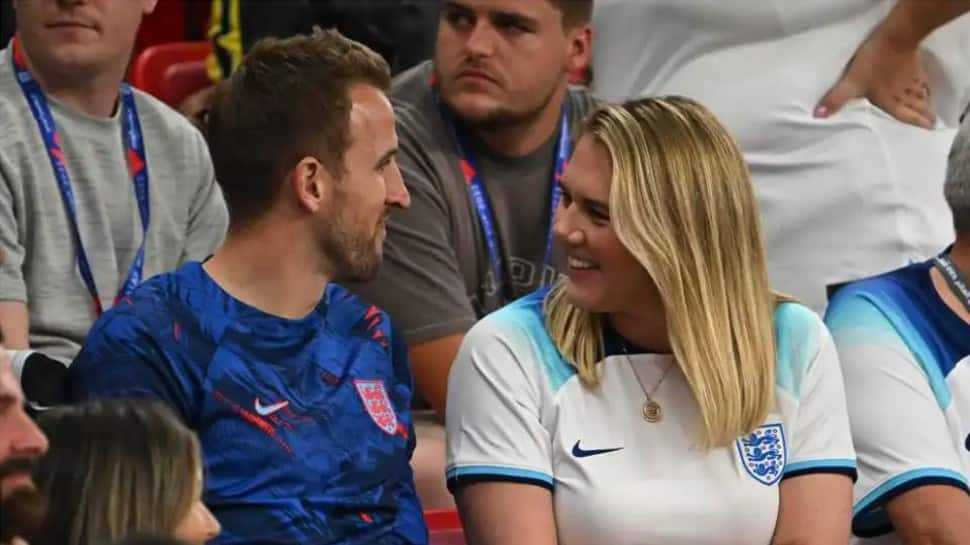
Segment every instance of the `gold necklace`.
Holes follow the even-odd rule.
[[[635,368],[629,355],[624,348],[624,354],[630,368],[642,390],[646,398],[642,406],[641,413],[644,420],[649,423],[657,423],[661,421],[663,417],[663,411],[661,405],[651,397],[656,394],[675,362],[671,362],[664,371],[655,386],[648,392]]]

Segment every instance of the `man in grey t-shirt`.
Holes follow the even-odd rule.
[[[65,361],[72,359],[101,308],[110,307],[135,269],[140,247],[144,240],[144,261],[139,271],[142,279],[173,269],[184,261],[204,258],[222,241],[227,225],[227,214],[203,138],[184,118],[149,96],[134,90],[131,109],[119,90],[141,18],[155,7],[155,0],[107,0],[77,4],[50,0],[15,0],[18,39],[0,52],[0,241],[8,257],[0,269],[0,323],[9,349],[35,348]],[[59,139],[59,149],[52,150],[42,131],[44,116],[34,113],[45,104]],[[92,283],[85,282],[79,249],[84,249]],[[57,176],[52,164],[59,156],[68,176]],[[135,173],[148,171],[148,184],[137,183]],[[126,114],[136,112],[140,135]],[[147,198],[140,201],[135,197],[140,187],[146,189]],[[146,209],[150,214],[145,233],[141,213]],[[144,159],[130,150],[143,144]],[[76,214],[69,213],[68,200],[75,202]],[[74,199],[65,198],[65,179]]]
[[[396,211],[389,222],[384,264],[376,280],[357,289],[362,296],[386,309],[407,338],[418,391],[442,419],[445,411],[448,372],[465,332],[477,319],[553,279],[565,256],[556,251],[546,258],[553,188],[564,102],[572,130],[594,105],[586,91],[568,88],[568,73],[588,63],[591,41],[589,21],[593,0],[451,0],[442,2],[434,61],[417,66],[395,78],[390,95],[396,113],[399,144],[398,163],[412,197],[411,209]],[[419,441],[414,464],[419,492],[426,507],[437,503],[424,486],[422,459],[435,444],[425,434],[429,428],[418,426]],[[471,200],[462,159],[475,166],[487,198],[486,215]],[[498,259],[491,259],[485,223],[490,224]],[[427,473],[443,482],[443,462]],[[451,129],[455,131],[466,153],[462,154]]]

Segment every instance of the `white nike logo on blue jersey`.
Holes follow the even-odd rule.
[[[261,403],[259,398],[256,398],[254,404],[254,408],[257,413],[262,416],[268,416],[288,406],[290,401],[285,401],[270,405],[265,406]]]

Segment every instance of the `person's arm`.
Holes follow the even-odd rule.
[[[410,355],[413,366],[416,385],[423,397],[440,418],[444,418],[446,408],[448,377],[451,366],[458,352],[464,337],[463,332],[427,341],[413,344],[410,348]]]
[[[213,168],[204,139],[197,131],[192,131],[193,140],[189,152],[197,158],[198,170],[194,175],[197,182],[195,194],[190,204],[189,219],[184,240],[183,253],[179,263],[202,260],[210,255],[220,246],[228,229],[228,211],[220,188],[215,179]]]
[[[0,329],[6,347],[10,349],[24,350],[29,348],[29,317],[26,303],[19,301],[0,301]]]
[[[939,369],[933,361],[924,367],[899,337],[896,328],[881,311],[860,295],[836,299],[826,319],[831,324],[843,362],[850,418],[860,469],[853,512],[853,531],[857,536],[874,537],[895,531],[905,545],[953,545],[970,543],[970,495],[960,453],[955,449],[941,404],[948,402],[949,392]]]
[[[455,362],[449,382],[447,417],[448,463],[447,470],[448,486],[456,498],[467,541],[471,545],[557,545],[557,538],[552,493],[554,482],[552,470],[552,439],[541,419],[543,399],[549,396],[531,350],[528,333],[507,322],[486,318],[470,330]]]
[[[552,495],[548,490],[531,485],[502,482],[482,482],[465,486],[456,493],[456,500],[463,524],[467,545],[556,545],[557,539],[552,499]]]
[[[970,0],[898,0],[890,12],[867,40],[860,46],[840,79],[822,98],[816,110],[816,116],[825,118],[833,114],[854,98],[864,97],[901,121],[926,128],[932,128],[936,122],[931,103],[932,93],[920,55],[920,43],[933,31],[970,10]]]
[[[829,332],[814,313],[802,306],[793,306],[784,310],[801,316],[800,320],[805,326],[798,331],[803,338],[796,341],[801,348],[790,350],[791,354],[807,353],[805,365],[792,359],[792,381],[779,392],[778,396],[790,396],[797,400],[797,411],[790,433],[788,460],[779,488],[779,513],[772,545],[846,545],[850,537],[852,494],[852,482],[856,475],[856,462],[852,441],[844,387],[837,353]],[[814,354],[804,348],[813,347]],[[790,354],[782,354],[782,360]]]
[[[174,330],[178,325],[161,313],[152,301],[123,302],[108,310],[92,327],[78,355],[68,369],[68,385],[71,401],[76,403],[96,399],[133,398],[158,400],[168,404],[182,420],[189,425],[193,422],[202,381],[202,372],[196,367],[198,363],[183,360],[169,350],[164,338],[175,338]]]
[[[0,172],[0,332],[7,349],[27,349],[29,345],[29,320],[26,283],[23,274],[23,263],[26,251],[21,242],[14,206],[13,193],[5,173]]]

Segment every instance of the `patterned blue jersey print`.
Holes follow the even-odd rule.
[[[427,532],[414,488],[409,461],[415,442],[409,407],[413,391],[406,348],[382,311],[366,304],[338,285],[330,284],[316,310],[302,319],[290,320],[268,315],[229,296],[207,276],[200,263],[191,263],[176,272],[154,277],[98,320],[70,371],[74,398],[141,397],[164,400],[198,434],[204,452],[206,476],[205,501],[224,527],[216,544],[426,544]]]

